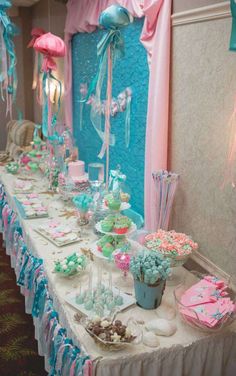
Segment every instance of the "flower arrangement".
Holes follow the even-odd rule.
[[[150,234],[146,236],[144,244],[148,249],[157,251],[165,256],[174,258],[178,257],[180,258],[185,257],[189,255],[198,248],[198,244],[193,241],[190,237],[182,233],[178,233],[174,231],[165,231],[160,229],[155,233]]]
[[[141,250],[136,255],[131,258],[130,265],[130,270],[133,275],[134,279],[149,285],[154,285],[160,281],[166,280],[170,273],[170,262],[157,252],[149,252],[146,250]]]

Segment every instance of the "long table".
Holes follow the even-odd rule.
[[[53,272],[54,261],[69,255],[74,251],[80,252],[82,248],[89,249],[97,238],[92,229],[85,229],[82,242],[58,248],[35,232],[37,226],[48,221],[49,218],[25,220],[19,215],[13,196],[13,188],[15,176],[8,174],[1,167],[0,172],[0,181],[4,186],[8,203],[18,216],[23,232],[25,243],[35,257],[43,259],[43,264],[48,283],[49,292],[53,299],[54,308],[58,312],[60,324],[67,330],[67,335],[72,339],[73,343],[83,348],[89,355],[93,362],[93,375],[102,376],[142,376],[223,376],[221,375],[232,376],[236,375],[236,341],[235,326],[228,330],[215,335],[206,334],[183,323],[177,313],[173,321],[177,326],[177,332],[171,337],[159,336],[160,346],[154,349],[146,346],[142,343],[117,352],[104,351],[96,345],[94,341],[85,330],[75,319],[76,310],[65,302],[66,295],[73,291],[79,291],[80,284],[85,285],[89,278],[89,272],[96,276],[100,261],[94,257],[89,270],[84,272],[83,275],[66,278],[60,277]],[[35,176],[33,183],[37,192],[49,210],[49,216],[74,227],[77,226],[75,217],[69,212],[68,204],[63,202],[58,195],[53,196],[47,192],[45,180]],[[123,313],[119,313],[117,317],[123,321],[131,317],[140,322],[146,322],[157,318],[158,309],[150,311],[144,310],[135,305]],[[174,287],[167,286],[163,298],[161,308],[162,314],[171,307],[176,308],[173,293]],[[45,355],[42,350],[41,337],[37,323],[37,319],[34,319],[36,337],[39,342],[39,354]],[[108,278],[108,272],[111,265],[102,261],[103,279]],[[112,275],[114,285],[121,272],[113,266]],[[49,371],[48,359],[45,359],[45,367]],[[182,273],[188,273],[184,268]],[[187,274],[187,279],[192,276]],[[132,288],[131,293],[135,294]]]

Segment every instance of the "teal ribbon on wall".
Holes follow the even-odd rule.
[[[10,1],[5,1],[1,0],[0,3],[0,67],[0,74],[1,94],[2,100],[6,101],[4,100],[6,95],[7,107],[6,113],[10,113],[10,116],[12,116],[12,103],[14,103],[16,99],[17,86],[17,82],[16,63],[17,62],[13,37],[19,34],[19,30],[11,21],[9,17],[6,12],[12,5]],[[3,95],[5,90],[5,96]]]
[[[232,25],[231,32],[230,43],[229,50],[232,51],[236,51],[236,4],[234,0],[231,0],[230,3],[231,12],[232,16]]]

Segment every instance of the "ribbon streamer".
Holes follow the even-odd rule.
[[[41,55],[37,52],[39,51],[35,51],[34,66],[33,72],[33,76],[32,89],[36,91],[36,95],[37,101],[41,106],[43,102],[42,93],[42,87],[41,70],[42,62]],[[46,33],[44,29],[40,28],[33,28],[31,32],[31,34],[32,38],[28,44],[27,48],[33,47],[37,39],[41,36]]]
[[[10,115],[11,120],[12,118],[12,105],[15,101],[16,97],[17,84],[16,61],[16,57],[15,48],[13,40],[13,37],[19,33],[19,31],[15,25],[11,21],[9,17],[6,12],[12,6],[11,1],[2,1],[0,3],[0,58],[0,76],[1,96],[3,101],[7,100],[6,101],[6,115]]]

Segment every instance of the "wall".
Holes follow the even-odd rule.
[[[17,98],[16,103],[13,108],[13,118],[17,119],[17,113],[16,108],[23,112],[24,117],[30,120],[34,119],[33,118],[32,101],[31,90],[29,84],[30,80],[29,79],[32,69],[31,53],[26,50],[27,40],[27,30],[31,28],[31,12],[30,8],[21,8],[16,14],[17,16],[12,18],[12,22],[13,22],[17,25],[21,32],[20,34],[14,38],[16,54],[17,58],[17,71],[18,81]],[[1,118],[0,127],[0,150],[5,150],[7,136],[6,125],[9,120],[9,115],[6,119],[5,112],[6,114],[6,106],[4,101],[0,100],[0,120]]]
[[[209,21],[177,26],[173,28],[172,79],[172,124],[170,134],[170,168],[181,175],[180,184],[175,202],[172,220],[172,228],[192,235],[199,244],[201,253],[221,268],[230,274],[235,274],[236,256],[235,248],[236,244],[236,191],[229,184],[225,189],[221,189],[223,178],[229,135],[228,120],[233,110],[236,88],[236,77],[235,72],[236,54],[228,51],[229,40],[231,27],[231,17]]]
[[[140,36],[143,25],[143,19],[137,19],[133,23],[122,30],[125,43],[125,56],[121,59],[117,59],[116,63],[113,68],[112,93],[115,98],[129,86],[132,91],[131,116],[130,143],[127,149],[125,145],[125,113],[119,113],[115,116],[111,118],[111,129],[116,138],[116,143],[114,147],[110,147],[110,169],[115,169],[119,163],[123,172],[127,177],[127,184],[130,189],[132,208],[143,215],[144,189],[144,162],[145,138],[148,86],[148,80],[149,74],[146,51],[139,41]],[[97,44],[104,35],[104,30],[98,30],[92,34],[84,33],[79,33],[75,35],[72,42],[73,78],[73,115],[74,135],[79,147],[80,158],[84,160],[87,164],[93,162],[101,162],[98,156],[102,143],[93,126],[90,116],[91,107],[87,105],[82,106],[79,102],[80,98],[80,84],[85,81],[89,84],[96,73],[98,68],[98,60],[96,50]],[[83,129],[80,131],[80,117],[83,108]],[[106,95],[105,90],[107,85],[104,83],[101,98],[105,99]],[[102,128],[105,122],[105,117],[102,115]],[[102,161],[105,165],[105,156]]]
[[[181,12],[190,10],[196,8],[212,5],[223,2],[229,2],[226,0],[173,0],[173,13]]]
[[[48,1],[42,0],[32,7],[32,27],[42,27],[45,31],[49,31],[64,39],[64,30],[66,15],[66,8],[65,4],[60,3],[53,0],[50,0],[50,9],[48,6]],[[34,93],[34,102],[33,106],[34,112],[34,118],[37,123],[41,123],[41,109],[36,100],[36,97]],[[63,81],[64,71],[63,59],[57,59],[58,68],[57,72],[56,77]],[[59,119],[63,119],[63,105],[61,111]]]

